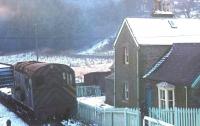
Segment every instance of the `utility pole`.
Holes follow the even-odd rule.
[[[37,33],[37,26],[39,25],[35,24],[34,26],[35,32],[35,44],[36,58],[37,58],[36,60],[38,63],[39,57],[39,51],[38,46]]]

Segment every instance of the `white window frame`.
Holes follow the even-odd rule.
[[[129,55],[128,48],[126,47],[124,47],[124,64],[129,64]]]
[[[124,94],[123,95],[125,100],[128,100],[129,98],[129,85],[127,81],[125,81],[123,82],[124,90]]]
[[[166,82],[162,82],[158,84],[157,83],[158,93],[158,100],[159,108],[161,108],[165,109],[170,108],[169,103],[169,102],[173,102],[172,105],[173,109],[175,106],[175,94],[174,89],[175,91],[175,86],[170,84]],[[169,99],[169,92],[172,91],[172,99]],[[164,105],[163,107],[162,101],[164,101]],[[161,96],[164,94],[164,98]],[[163,94],[161,94],[162,92]]]

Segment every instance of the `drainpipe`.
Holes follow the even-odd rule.
[[[186,101],[186,109],[188,106],[188,90],[187,86],[184,86],[185,90],[185,95],[186,93],[185,97]]]
[[[139,48],[137,48],[137,107],[139,107],[139,91],[140,93],[139,84]]]
[[[113,100],[114,104],[114,108],[116,105],[116,88],[115,90],[116,86],[115,76],[116,72],[115,68],[116,64],[115,66],[116,63],[114,58],[114,89],[113,94],[114,92],[113,96],[114,94],[114,102]],[[115,55],[115,54],[114,53],[114,55]],[[114,57],[115,59],[115,56]]]

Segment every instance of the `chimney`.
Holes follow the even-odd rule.
[[[165,18],[170,18],[174,17],[173,9],[173,5],[171,0],[154,0],[154,5],[152,15],[154,17],[165,17],[163,18],[167,17]]]

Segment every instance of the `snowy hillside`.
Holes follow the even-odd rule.
[[[98,43],[94,45],[90,48],[86,50],[79,52],[80,55],[99,55],[112,56],[114,55],[113,44],[114,40],[114,36],[111,36],[99,42],[96,42]]]

